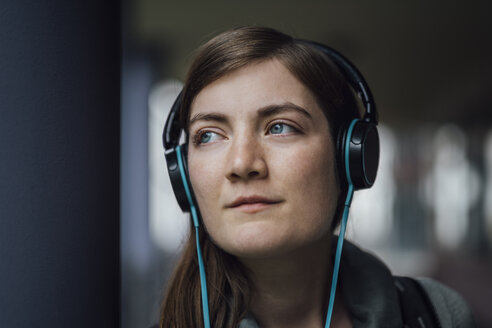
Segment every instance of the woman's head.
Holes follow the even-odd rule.
[[[243,258],[281,255],[327,236],[336,224],[343,204],[340,195],[346,187],[337,174],[337,145],[339,132],[354,118],[359,117],[356,101],[348,84],[332,62],[318,48],[271,29],[258,27],[244,27],[222,33],[201,47],[190,69],[182,95],[180,118],[182,127],[187,133],[189,175],[208,235],[200,231],[209,284],[216,287],[209,291],[211,317],[215,320],[214,326],[236,326],[249,305],[251,284],[248,272],[236,258],[224,252]],[[191,234],[182,258],[175,273],[163,307],[161,323],[170,322],[172,326],[183,327],[195,326],[200,320],[200,294],[194,235]],[[191,301],[196,311],[187,311]],[[184,296],[182,290],[193,291]]]
[[[188,133],[189,145],[188,165],[190,177],[206,228],[212,239],[229,253],[244,256],[261,256],[289,250],[310,240],[314,241],[327,234],[337,218],[340,188],[336,164],[336,144],[339,131],[353,118],[358,116],[357,106],[352,92],[343,77],[325,55],[315,47],[268,28],[247,27],[226,32],[214,38],[202,47],[190,69],[184,90],[181,112],[182,123]]]

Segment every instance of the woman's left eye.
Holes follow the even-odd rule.
[[[291,126],[287,124],[283,123],[276,123],[272,125],[271,125],[269,129],[268,130],[270,134],[283,134],[292,132],[296,132],[297,130]]]

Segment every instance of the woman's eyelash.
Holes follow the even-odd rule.
[[[283,121],[278,121],[271,123],[267,128],[267,132],[271,134],[283,134],[291,132],[295,132],[296,133],[300,132],[300,129],[296,127],[292,124],[287,123]],[[288,130],[290,131],[285,131]]]
[[[208,130],[201,130],[203,131],[198,131],[198,132],[194,134],[192,140],[193,144],[198,146],[209,142],[213,139],[214,136],[218,137],[218,133]],[[209,134],[209,139],[205,141],[202,138],[207,134]]]
[[[201,140],[200,139],[202,135],[204,132],[205,131],[200,131],[196,133],[195,133],[192,138],[192,141],[194,145],[199,145],[201,144]]]

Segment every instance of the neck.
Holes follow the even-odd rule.
[[[253,283],[255,287],[253,291],[250,310],[261,326],[265,328],[282,327],[324,327],[330,291],[332,271],[331,242],[330,244],[331,235],[327,235],[318,241],[301,249],[274,258],[262,259],[241,259],[253,274]],[[333,315],[332,326],[340,326],[340,319],[344,317],[349,320],[337,291],[336,301]]]

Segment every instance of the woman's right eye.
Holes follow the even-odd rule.
[[[205,144],[218,140],[220,137],[220,135],[214,132],[210,131],[204,131],[206,132],[199,133],[195,136],[194,140],[196,145]]]

